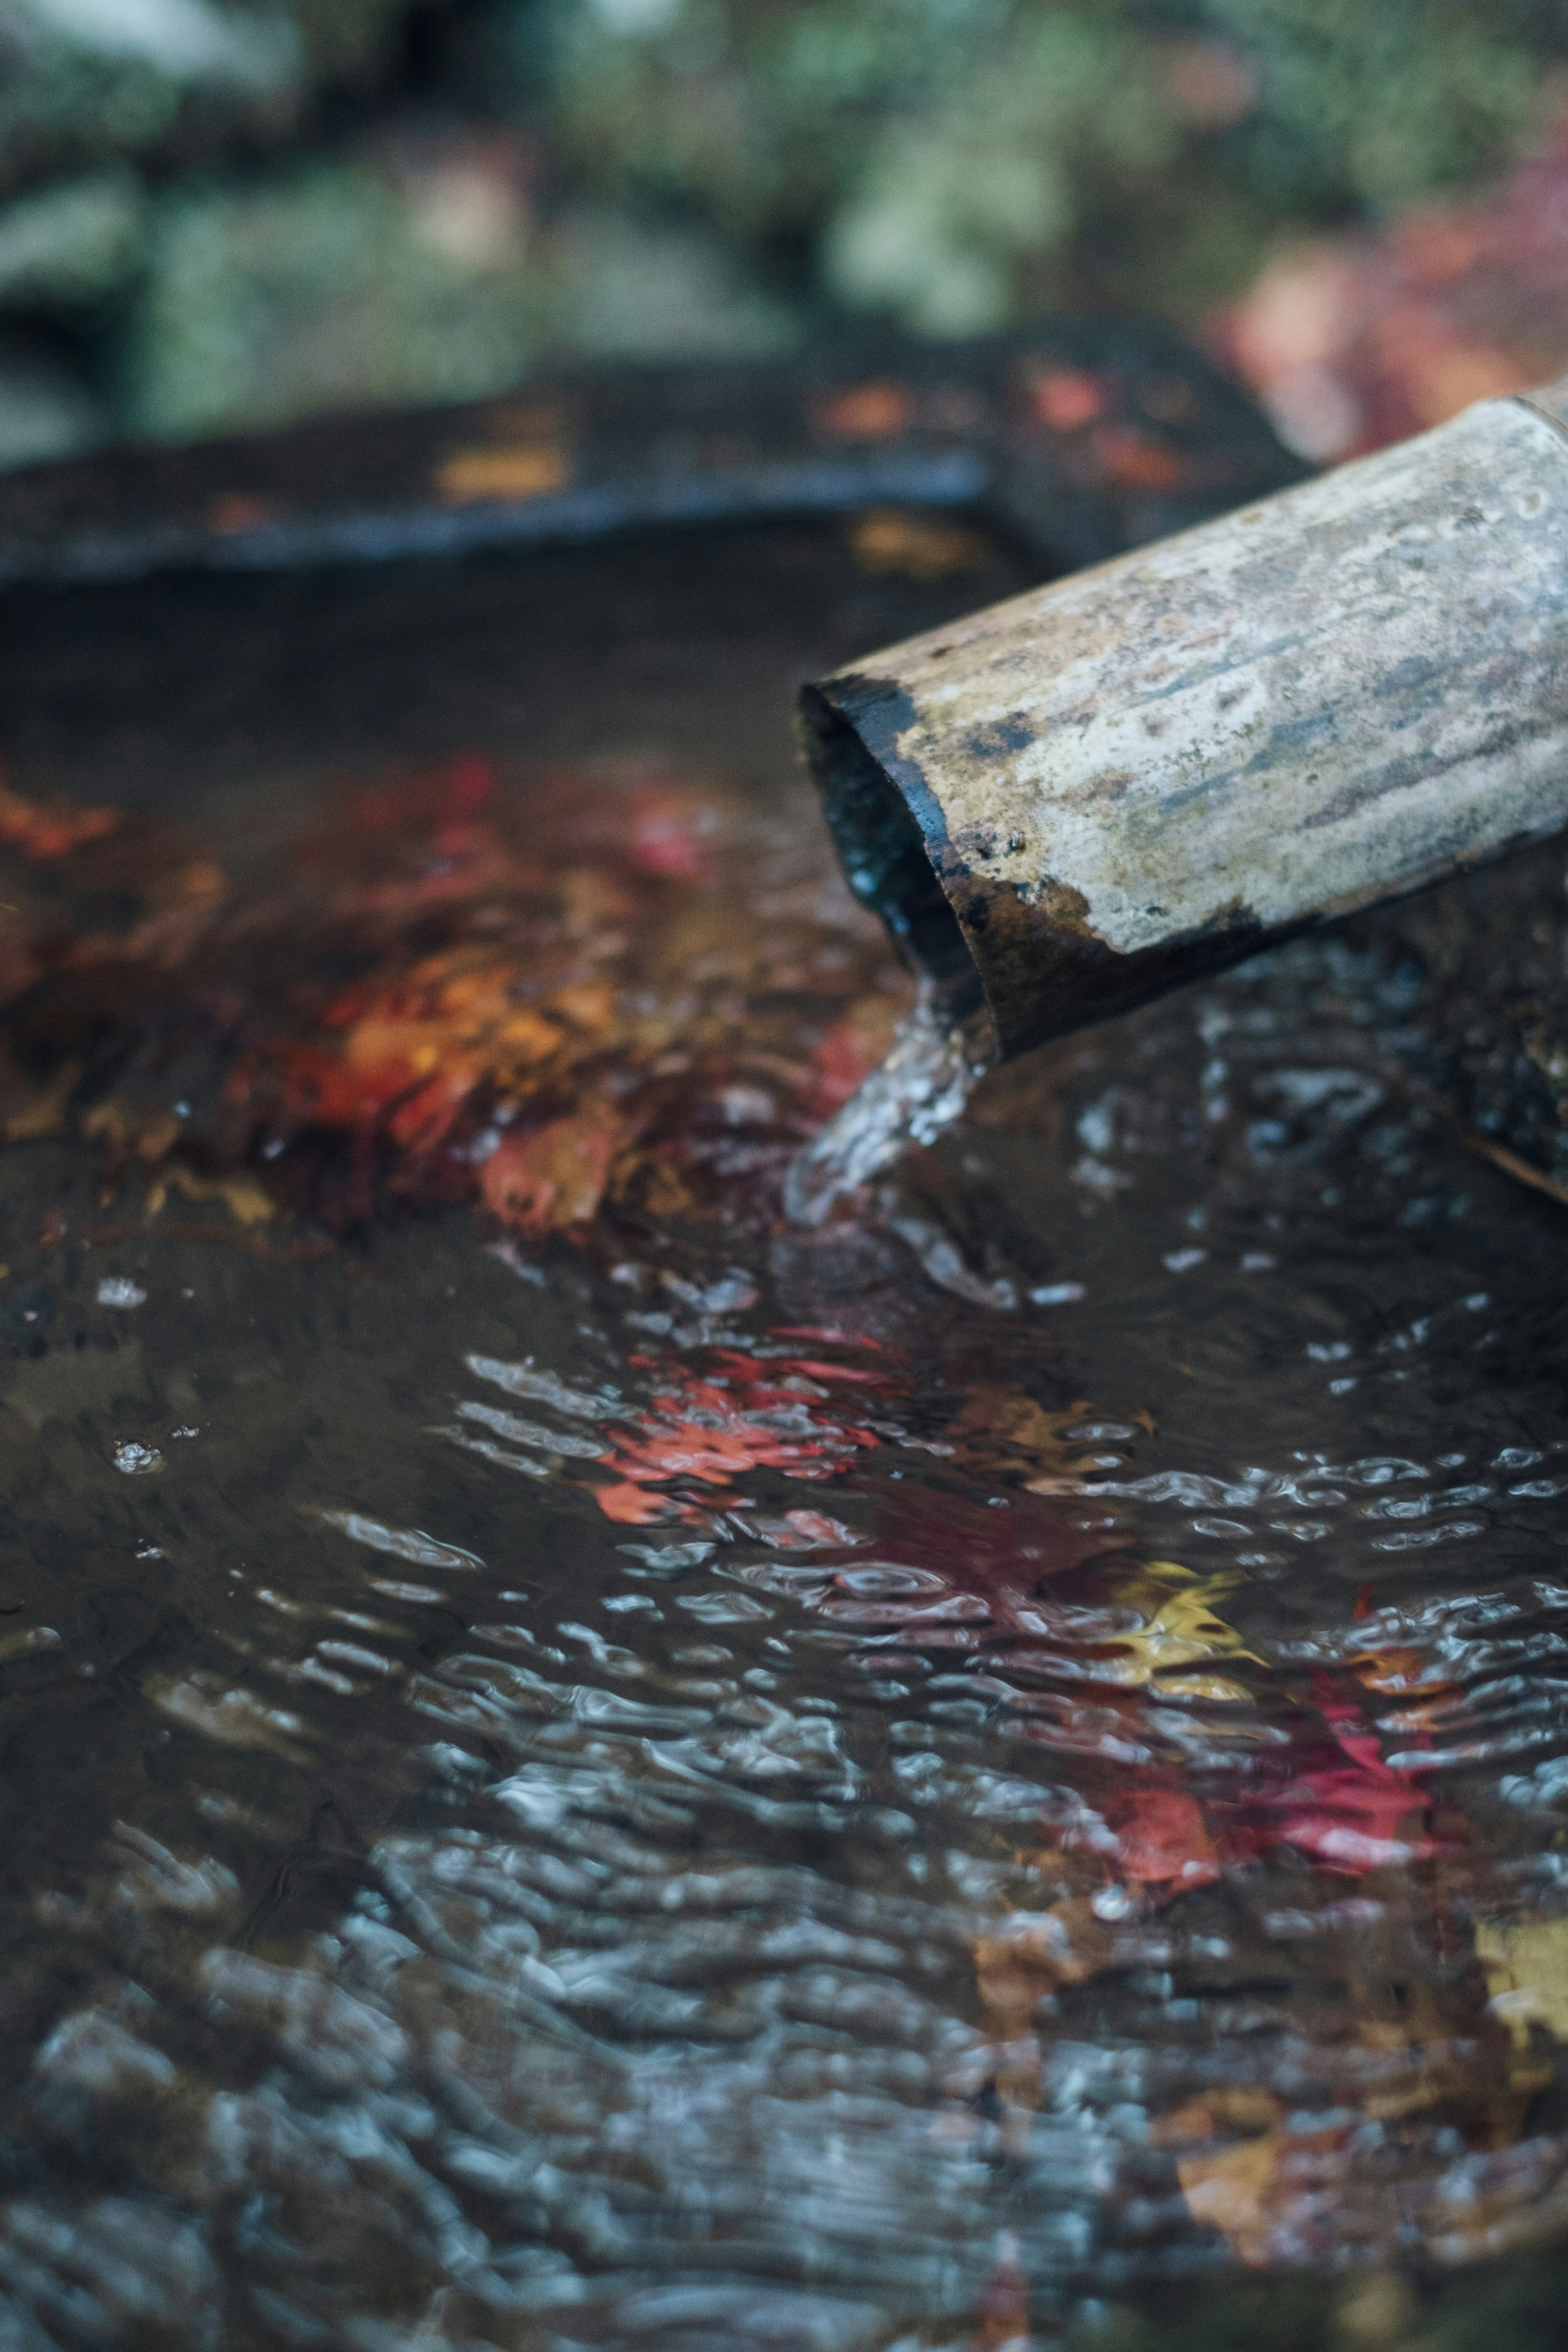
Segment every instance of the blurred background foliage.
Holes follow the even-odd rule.
[[[1060,307],[1152,310],[1209,341],[1255,383],[1299,447],[1330,457],[1422,423],[1479,391],[1568,365],[1568,0],[0,0],[0,464],[22,465],[129,435],[173,438],[264,426],[320,412],[486,394],[563,361],[773,352],[849,320],[937,337],[992,331]]]

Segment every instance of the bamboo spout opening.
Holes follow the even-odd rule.
[[[957,1018],[978,1006],[984,997],[979,972],[910,803],[848,719],[815,687],[807,686],[800,697],[800,722],[805,749],[847,883],[858,900],[881,918],[910,971],[933,984],[951,1017]]]

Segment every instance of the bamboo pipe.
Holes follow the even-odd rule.
[[[1487,400],[1432,432],[1223,518],[917,637],[803,692],[803,730],[851,887],[882,916],[947,1020],[984,1030],[974,1056],[1002,1059],[1239,960],[1273,942],[1568,827],[1568,378],[1532,394]]]

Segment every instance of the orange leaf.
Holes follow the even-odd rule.
[[[866,440],[881,439],[906,430],[912,417],[912,402],[904,385],[889,379],[878,379],[839,387],[821,401],[816,418],[822,431],[837,439]]]
[[[1094,453],[1108,478],[1118,487],[1144,491],[1167,491],[1181,488],[1188,478],[1189,466],[1175,450],[1163,446],[1134,429],[1107,425],[1097,428],[1092,436]]]
[[[712,859],[705,836],[707,811],[688,797],[656,786],[639,794],[633,811],[627,839],[633,864],[644,872],[668,879],[701,883],[711,879]]]
[[[121,823],[121,812],[109,808],[85,808],[63,799],[46,807],[29,801],[0,784],[0,843],[35,859],[57,856],[114,831]]]
[[[695,1516],[669,1497],[629,1482],[620,1482],[594,1488],[595,1498],[603,1514],[617,1523],[640,1526],[680,1520]]]
[[[1134,1792],[1117,1838],[1117,1861],[1123,1876],[1134,1881],[1159,1884],[1175,1882],[1173,1891],[1215,1882],[1222,1875],[1219,1858],[1198,1804],[1191,1796],[1176,1791],[1150,1789]]]
[[[1177,2161],[1176,2173],[1193,2221],[1223,2233],[1239,2260],[1252,2267],[1268,2260],[1271,2226],[1283,2200],[1279,2175],[1280,2158],[1288,2142],[1282,2130],[1277,2129],[1237,2142],[1213,2154],[1206,2153]]]
[[[1037,420],[1055,432],[1067,433],[1078,431],[1102,416],[1110,403],[1110,394],[1100,379],[1084,372],[1047,368],[1034,374],[1029,386],[1029,404]]]
[[[395,1143],[418,1153],[432,1150],[447,1136],[470,1091],[470,1082],[464,1074],[451,1073],[433,1078],[396,1108],[388,1120],[388,1131]]]
[[[506,1138],[482,1167],[479,1187],[485,1204],[505,1222],[535,1239],[552,1230],[584,1223],[595,1215],[603,1196],[612,1159],[629,1135],[623,1121],[601,1106],[556,1120],[529,1134]]]

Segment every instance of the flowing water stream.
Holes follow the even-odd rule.
[[[221,689],[155,792],[163,721],[96,712],[82,753],[18,724],[5,833],[8,943],[0,1600],[5,2035],[0,2077],[0,2343],[24,2347],[496,2347],[496,2352],[990,2352],[1026,2345],[1542,2352],[1556,2341],[1568,2200],[1568,1601],[1562,1212],[1466,1151],[1436,1108],[1423,977],[1374,927],[1286,950],[983,1078],[913,1021],[866,1095],[911,993],[875,927],[851,905],[787,746],[788,684],[839,650],[805,634],[748,673],[742,583],[762,569],[756,637],[839,596],[862,643],[917,624],[923,606],[875,612],[826,527],[695,559],[679,628],[700,692],[641,670],[553,719],[562,637],[647,648],[586,558],[532,587],[454,573],[428,657],[376,587],[243,614],[256,670]],[[510,717],[452,706],[483,599],[523,669]],[[310,660],[331,758],[287,734]],[[666,554],[645,564],[647,612],[679,603]],[[181,658],[220,677],[193,600]],[[723,733],[703,698],[740,668]],[[342,683],[374,641],[375,696]],[[97,672],[122,643],[95,604]],[[779,749],[748,767],[762,712]]]
[[[962,1117],[976,1087],[994,1057],[988,1014],[983,1012],[956,1025],[943,1017],[940,992],[932,982],[920,982],[913,1009],[901,1020],[887,1055],[792,1164],[784,1182],[785,1213],[801,1223],[818,1224],[859,1188],[888,1169],[911,1148],[928,1146]]]

